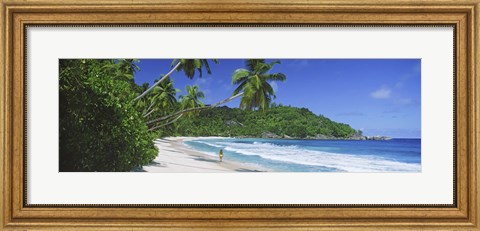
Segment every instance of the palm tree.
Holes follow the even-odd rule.
[[[193,85],[195,86],[186,86],[187,95],[182,95],[179,97],[180,101],[180,105],[183,113],[174,113],[174,114],[162,117],[166,119],[158,121],[166,121],[170,120],[170,121],[157,126],[152,127],[148,130],[152,131],[161,127],[163,127],[171,124],[175,122],[188,112],[191,113],[196,111],[196,109],[205,107],[204,103],[201,101],[205,96],[203,92],[199,90],[198,85]],[[169,119],[174,118],[171,120]],[[149,122],[146,123],[149,124]]]
[[[139,66],[134,63],[136,63],[140,61],[137,59],[120,59],[118,63],[120,71],[123,73],[125,73],[125,77],[129,77],[127,78],[132,79],[134,78],[134,73],[140,70]]]
[[[192,79],[194,76],[197,70],[202,78],[202,71],[204,67],[206,69],[208,74],[211,74],[211,70],[207,59],[175,59],[172,61],[171,68],[173,68],[158,81],[133,100],[137,101],[142,98],[150,92],[154,87],[162,82],[171,75],[174,71],[183,71],[189,79]],[[218,63],[218,59],[212,59],[213,63]]]
[[[274,91],[270,83],[272,81],[286,81],[286,76],[282,73],[269,73],[275,64],[279,64],[281,62],[277,61],[266,63],[264,59],[250,59],[246,60],[246,69],[243,68],[235,70],[232,76],[232,84],[238,84],[238,87],[234,90],[233,95],[235,95],[243,91],[243,96],[240,103],[240,108],[252,110],[253,109],[259,109],[264,110],[269,107],[271,102],[276,96]]]
[[[173,107],[177,103],[176,94],[179,90],[175,88],[174,89],[173,81],[168,78],[167,79],[167,80],[163,82],[159,85],[159,93],[155,95],[158,96],[160,103],[161,101],[161,106],[164,108],[168,108]]]
[[[203,92],[198,90],[200,89],[197,87],[199,86],[196,85],[192,86],[186,86],[187,95],[182,95],[179,97],[180,101],[181,109],[194,108],[204,106],[203,102],[199,99],[203,99],[205,96]]]
[[[157,118],[147,122],[147,125],[152,125],[158,122],[162,121],[166,121],[170,119],[175,117],[175,119],[169,122],[164,124],[158,125],[150,129],[150,130],[154,130],[172,123],[179,119],[180,117],[187,113],[197,111],[213,108],[231,101],[243,95],[243,92],[237,94],[223,100],[211,105],[202,106],[186,108],[182,110],[176,112],[172,114]]]
[[[107,60],[105,65],[101,68],[106,71],[109,71],[114,72],[115,75],[122,80],[124,80],[129,81],[133,83],[134,73],[140,70],[139,66],[135,64],[140,61],[137,59],[120,59],[118,60]]]
[[[176,94],[179,90],[174,88],[173,81],[171,81],[169,77],[167,79],[155,87],[152,91],[152,97],[147,98],[150,102],[149,106],[144,113],[144,117],[147,117],[159,108],[165,109],[165,111],[169,109],[174,107],[177,103]]]
[[[244,109],[252,109],[256,108],[264,110],[270,105],[271,99],[275,97],[275,93],[269,82],[270,81],[286,81],[286,76],[282,73],[276,73],[270,74],[269,72],[275,64],[280,64],[280,62],[276,61],[266,64],[264,59],[252,59],[245,62],[248,69],[238,69],[233,72],[232,77],[232,82],[239,85],[233,92],[232,96],[212,105],[192,107],[184,107],[179,111],[172,114],[168,115],[148,121],[147,125],[151,126],[159,122],[168,121],[169,122],[150,128],[150,130],[154,130],[172,123],[176,121],[184,114],[216,107],[231,101],[236,98],[243,96],[241,100],[240,107]]]
[[[205,68],[208,74],[211,74],[211,70],[207,59],[174,59],[171,64],[172,68],[176,63],[178,63],[182,64],[175,70],[179,71],[183,71],[186,76],[190,79],[191,79],[195,76],[195,71],[199,71],[199,76],[201,79],[202,75],[202,69]],[[217,59],[212,59],[212,60],[215,64],[219,64]]]

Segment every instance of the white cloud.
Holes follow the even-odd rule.
[[[400,98],[402,99],[398,99],[396,102],[397,104],[404,105],[409,105],[413,103],[414,101],[412,99],[408,98]]]
[[[377,99],[385,99],[390,98],[391,92],[391,90],[387,87],[386,86],[382,86],[381,88],[375,91],[370,94],[371,97]]]

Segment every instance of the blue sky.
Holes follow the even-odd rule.
[[[275,65],[271,72],[283,72],[287,77],[287,81],[272,83],[277,96],[274,102],[297,107],[306,107],[316,114],[321,114],[335,121],[345,123],[363,131],[365,135],[382,135],[400,138],[419,138],[421,127],[421,59],[280,59],[281,64]],[[185,94],[185,85],[198,85],[205,95],[204,103],[209,104],[214,103],[231,96],[235,87],[231,83],[231,73],[238,68],[244,68],[244,59],[220,59],[218,64],[211,63],[212,74],[208,75],[204,70],[203,78],[199,78],[198,73],[191,81],[181,72],[175,72],[171,77],[175,85],[180,91],[178,95]],[[140,84],[146,82],[151,83],[162,74],[168,73],[172,59],[142,59],[137,64],[141,70],[135,74],[135,83]],[[239,107],[239,98],[226,105],[230,107]]]

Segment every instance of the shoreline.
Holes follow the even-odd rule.
[[[212,136],[208,136],[204,137],[166,137],[167,139],[170,138],[179,138],[186,139],[183,141],[187,141],[197,139],[237,139],[235,138],[242,139],[246,139],[250,138],[257,139],[265,139],[288,140],[312,140],[323,141],[321,140],[330,141],[372,141],[370,140],[379,141],[388,141],[394,139],[422,139],[420,138],[401,138],[397,137],[377,136],[363,136],[363,138],[356,138],[352,137],[348,138],[332,137],[318,138],[320,137],[307,137],[303,138],[295,137],[284,137],[280,136],[276,137],[270,137],[258,136],[260,137],[252,136],[232,136],[228,137]]]
[[[159,150],[157,157],[148,165],[144,166],[140,169],[136,170],[136,172],[147,172],[182,173],[196,173],[235,172],[264,172],[268,170],[255,166],[255,167],[229,160],[219,161],[219,157],[215,157],[201,152],[191,148],[182,142],[197,139],[210,139],[229,138],[227,137],[167,137],[153,141]]]
[[[398,160],[372,158],[361,155],[340,153],[340,154],[317,151],[312,151],[319,156],[313,159],[309,158],[312,155],[300,155],[306,151],[290,150],[296,155],[286,155],[296,159],[298,154],[300,159],[293,162],[293,167],[289,165],[281,170],[276,170],[257,164],[264,163],[260,160],[242,162],[242,158],[231,160],[228,152],[221,163],[218,154],[221,146],[215,146],[216,148],[207,148],[206,151],[197,150],[185,143],[186,141],[199,140],[226,139],[236,139],[231,137],[167,137],[155,140],[155,145],[159,150],[157,156],[150,164],[137,168],[132,172],[195,173],[213,173],[260,172],[276,172],[280,171],[295,172],[418,172],[421,166],[415,166],[418,164]],[[251,152],[257,150],[262,153],[277,153],[284,154],[286,150],[282,148],[275,148],[263,145],[260,141],[260,146],[250,149],[246,148]],[[292,158],[281,158],[279,161],[290,163]],[[299,164],[304,166],[295,166]]]

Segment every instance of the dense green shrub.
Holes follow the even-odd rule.
[[[337,123],[321,115],[316,115],[306,108],[299,108],[287,106],[275,106],[263,111],[242,110],[237,108],[220,107],[201,111],[198,116],[187,118],[183,118],[176,123],[176,130],[169,135],[194,136],[237,136],[260,137],[267,132],[272,133],[281,137],[288,136],[294,138],[312,138],[320,136],[323,138],[348,138],[354,136],[357,132],[347,124]]]
[[[60,119],[59,128],[60,138],[59,143],[60,171],[129,171],[136,167],[148,164],[154,159],[158,151],[153,144],[153,135],[149,133],[140,112],[136,109],[133,101],[135,94],[132,85],[132,80],[127,78],[132,73],[127,73],[116,63],[110,60],[60,60],[59,99],[60,99],[59,114]]]

